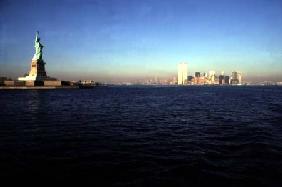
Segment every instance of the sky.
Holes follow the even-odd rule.
[[[213,70],[219,74],[223,71],[230,75],[232,71],[241,71],[244,79],[249,81],[260,80],[269,80],[282,81],[282,0],[276,0],[141,0],[20,0],[0,0],[0,76],[6,76],[14,78],[21,76],[29,71],[30,63],[34,53],[34,42],[35,32],[39,30],[43,49],[43,57],[48,75],[61,79],[68,80],[91,79],[108,82],[137,80],[152,77],[172,77],[177,75],[177,64],[181,62],[188,62],[188,75],[193,75],[195,71],[206,72]]]

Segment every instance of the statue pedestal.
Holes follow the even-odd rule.
[[[31,68],[30,73],[29,71],[29,76],[35,76],[38,78],[36,79],[45,80],[43,79],[48,77],[47,76],[45,69],[45,62],[42,60],[36,59],[32,59]]]
[[[19,77],[18,81],[19,80],[24,81],[43,81],[47,79],[48,79],[47,74],[45,70],[45,62],[41,59],[32,59],[31,66],[31,68],[29,72],[28,76],[23,77]]]

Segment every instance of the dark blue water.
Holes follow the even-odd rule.
[[[38,179],[42,181],[77,181],[116,186],[201,186],[205,185],[240,186],[260,185],[265,186],[282,186],[282,87],[98,87],[90,90],[22,90],[0,91],[0,175],[1,179],[20,180],[28,181]]]

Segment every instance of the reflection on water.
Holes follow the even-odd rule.
[[[39,93],[40,94],[38,90],[31,90],[31,93],[30,91],[29,97],[27,97],[26,103],[25,107],[27,108],[27,112],[34,114],[33,116],[36,117],[36,115],[39,109],[39,107],[43,107],[45,106],[40,106],[40,97]]]
[[[282,97],[282,88],[277,87],[159,87],[102,87],[97,89],[87,90],[38,90],[0,91],[0,101],[2,108],[0,115],[0,157],[1,169],[5,171],[0,173],[0,177],[13,178],[23,177],[32,179],[46,177],[59,180],[71,180],[80,179],[94,183],[101,182],[107,185],[124,186],[177,186],[198,185],[248,186],[253,185],[280,186],[282,173]]]

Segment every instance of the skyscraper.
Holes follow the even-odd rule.
[[[224,79],[224,84],[229,84],[229,78],[230,80],[229,76],[225,76]]]
[[[238,74],[238,84],[241,85],[242,83],[242,76],[241,72],[238,72],[237,76]]]
[[[187,83],[187,78],[188,72],[187,63],[179,63],[178,66],[178,85],[183,85]]]
[[[240,85],[242,84],[242,76],[240,72],[232,72],[231,84]]]
[[[219,84],[224,84],[224,77],[225,79],[224,75],[219,75]]]
[[[215,71],[209,71],[209,79],[211,84],[214,84],[215,82]]]
[[[195,77],[199,78],[200,76],[201,78],[201,73],[199,72],[195,72]]]

